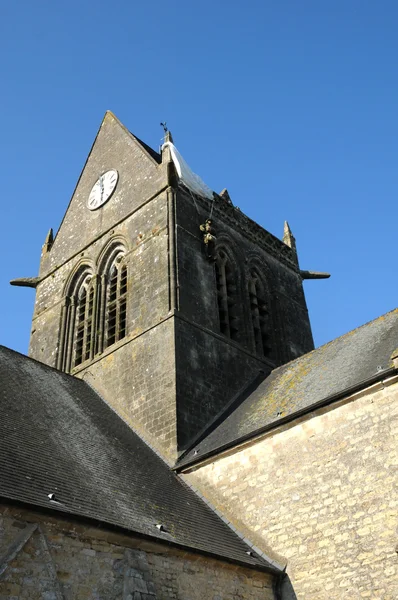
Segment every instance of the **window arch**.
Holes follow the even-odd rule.
[[[238,300],[238,282],[235,269],[230,257],[223,247],[217,249],[215,264],[215,271],[217,291],[217,298],[219,318],[220,332],[233,340],[237,341],[239,337],[239,318],[238,309],[239,305]]]
[[[67,372],[92,357],[94,352],[94,347],[96,284],[91,269],[87,266],[82,266],[77,272],[67,290],[62,309],[60,346],[58,356],[58,368]]]
[[[251,321],[255,344],[256,353],[267,357],[272,357],[273,351],[273,336],[269,294],[265,282],[255,267],[252,267],[249,272],[248,283],[248,287],[250,306]]]
[[[104,346],[107,347],[122,339],[126,336],[126,321],[127,299],[127,267],[124,261],[124,251],[119,251],[108,264],[108,269],[105,275],[105,282],[106,286],[104,318],[105,318],[105,333]]]
[[[92,342],[93,342],[93,326],[94,316],[93,312],[94,306],[94,288],[91,275],[87,275],[77,293],[76,304],[76,311],[74,345],[73,368],[90,358]]]
[[[114,243],[105,251],[96,274],[89,265],[81,265],[74,274],[69,285],[67,285],[62,308],[59,345],[57,360],[57,367],[61,370],[68,372],[89,360],[127,335],[127,297],[128,275],[124,246],[120,243]]]

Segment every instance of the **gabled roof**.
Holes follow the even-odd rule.
[[[250,555],[250,549],[234,531],[161,460],[96,393],[87,383],[0,346],[0,497],[95,520],[186,548],[250,566],[278,571],[273,565],[255,553]],[[160,531],[155,525],[163,525],[165,532]]]
[[[338,399],[371,383],[372,379],[379,379],[388,374],[393,368],[391,357],[398,350],[398,308],[377,319],[362,326],[299,358],[276,369],[247,397],[240,402],[239,396],[234,406],[230,405],[225,413],[218,416],[192,448],[181,457],[177,464],[178,468],[188,466],[258,435],[321,405]]]

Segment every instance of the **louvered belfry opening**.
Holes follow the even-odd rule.
[[[215,268],[217,291],[218,308],[220,328],[220,332],[233,340],[237,340],[239,335],[239,320],[237,312],[238,308],[237,297],[237,291],[236,282],[234,278],[234,272],[229,258],[224,250],[219,249],[216,256]]]
[[[256,349],[257,354],[263,355],[268,358],[272,353],[272,334],[270,313],[267,303],[267,295],[265,290],[265,286],[262,282],[257,272],[253,269],[250,273],[248,286],[249,292],[251,318],[253,330]]]
[[[93,353],[95,317],[94,310],[96,291],[95,279],[90,268],[86,266],[80,268],[74,278],[64,299],[62,306],[59,347],[57,358],[57,367],[62,370],[68,372],[88,359]]]
[[[125,253],[123,247],[119,244],[111,253],[107,253],[107,257],[95,274],[88,265],[80,267],[73,279],[64,298],[61,320],[59,349],[57,359],[57,367],[61,370],[68,372],[98,355],[106,348],[127,336],[127,298],[128,276],[127,266],[124,261]]]
[[[127,269],[126,265],[122,265],[121,269],[120,280],[120,294],[119,303],[120,307],[119,328],[119,339],[123,339],[126,335],[126,321],[127,299]]]
[[[89,274],[84,279],[76,291],[75,296],[75,323],[71,322],[72,335],[71,335],[73,347],[73,366],[76,367],[90,357],[92,340],[93,324],[93,319],[94,289],[91,275]]]
[[[88,360],[90,358],[92,351],[92,343],[94,343],[93,336],[94,306],[94,287],[91,285],[88,296],[88,301],[86,315],[86,332],[85,349],[84,360]]]
[[[82,362],[83,358],[84,333],[85,323],[86,302],[87,298],[87,294],[85,288],[81,288],[78,299],[76,319],[76,336],[75,347],[74,366],[76,366]]]
[[[124,338],[126,334],[126,318],[127,296],[127,267],[123,263],[123,254],[118,254],[110,266],[107,284],[106,305],[105,315],[106,325],[105,348]]]
[[[73,355],[72,361],[73,367],[76,367],[89,358],[92,352],[93,330],[93,323],[94,317],[93,313],[95,289],[93,279],[91,274],[86,274],[80,284],[77,286],[70,305],[67,341],[67,345],[72,345],[72,352],[68,353]],[[64,365],[65,370],[70,370],[70,365]]]
[[[107,325],[106,346],[112,345],[116,340],[116,331],[117,309],[117,288],[118,270],[114,264],[109,275],[108,289],[107,308]]]

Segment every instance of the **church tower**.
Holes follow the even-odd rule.
[[[248,218],[232,204],[227,191],[206,197],[190,186],[179,171],[171,136],[167,134],[162,154],[155,152],[124,128],[112,113],[107,111],[57,234],[49,233],[42,250],[39,277],[18,282],[37,287],[29,353],[31,357],[88,381],[112,407],[171,463],[215,417],[278,366],[314,349],[294,239],[287,226],[282,242]]]

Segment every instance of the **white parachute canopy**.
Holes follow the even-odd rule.
[[[169,146],[172,159],[180,180],[185,186],[195,194],[213,200],[213,192],[202,180],[199,176],[192,171],[172,142],[165,142],[162,147],[162,149]]]

